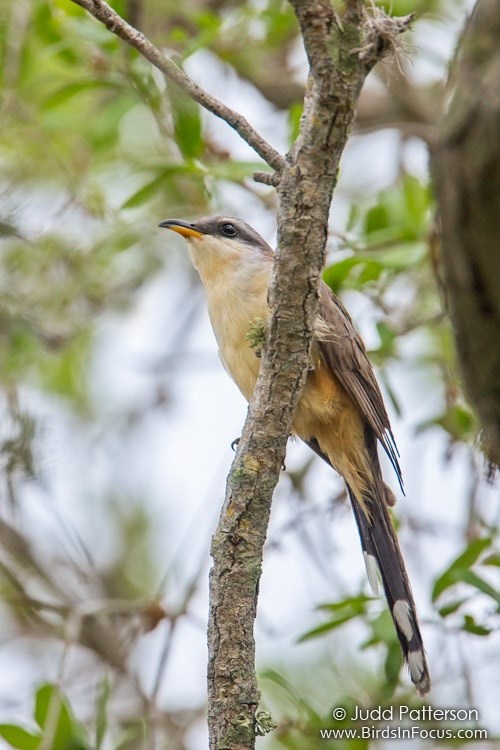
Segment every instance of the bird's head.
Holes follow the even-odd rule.
[[[229,267],[240,267],[251,266],[272,260],[273,252],[271,248],[265,241],[251,226],[241,219],[223,216],[214,216],[200,219],[192,223],[186,221],[174,219],[164,221],[158,226],[174,231],[184,237],[188,242],[191,257],[202,278],[209,273],[217,273]]]

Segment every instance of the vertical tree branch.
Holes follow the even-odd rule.
[[[256,716],[259,694],[255,670],[255,647],[253,631],[262,561],[273,491],[279,477],[294,412],[304,384],[312,333],[317,311],[317,292],[324,261],[329,211],[340,159],[352,125],[362,84],[371,67],[393,47],[398,35],[408,27],[411,18],[391,19],[375,8],[372,16],[365,13],[362,0],[348,0],[343,18],[338,20],[329,0],[290,0],[299,23],[310,66],[299,137],[284,160],[241,117],[202,90],[134,28],[127,24],[102,0],[72,0],[82,6],[178,84],[194,100],[229,123],[277,173],[268,181],[277,186],[279,201],[278,224],[278,247],[270,293],[271,318],[257,384],[228,481],[224,506],[212,545],[213,566],[210,574],[209,653],[208,677],[210,750],[252,750],[255,744]]]
[[[500,50],[497,42],[500,37],[500,7],[496,0],[479,0],[462,36],[453,73],[454,92],[449,110],[444,120],[440,140],[433,154],[433,168],[442,227],[442,264],[448,304],[466,391],[479,416],[483,428],[487,453],[492,462],[500,465],[500,275],[499,251],[500,223]]]
[[[346,15],[339,25],[329,0],[291,0],[300,25],[311,67],[299,137],[287,156],[277,187],[279,199],[278,226],[279,243],[269,297],[272,315],[258,381],[228,482],[224,507],[212,546],[213,566],[210,577],[209,654],[209,725],[211,750],[251,750],[255,745],[256,713],[259,696],[254,664],[255,650],[253,631],[262,561],[273,490],[278,480],[294,412],[304,384],[313,327],[317,312],[317,289],[323,267],[329,210],[341,155],[351,129],[362,84],[370,68],[388,48],[386,41],[406,28],[411,18],[395,23],[387,18],[390,28],[378,17],[378,28],[386,34],[383,39],[368,16],[361,22]]]

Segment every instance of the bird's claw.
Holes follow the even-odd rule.
[[[231,448],[235,453],[241,439],[240,437],[234,439],[231,443]],[[283,460],[281,469],[282,471],[286,471],[286,465],[284,461]]]

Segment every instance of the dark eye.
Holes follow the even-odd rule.
[[[237,232],[237,231],[233,224],[229,223],[226,223],[222,225],[221,229],[223,234],[228,237],[232,237],[236,236]]]

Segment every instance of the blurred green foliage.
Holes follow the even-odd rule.
[[[363,289],[368,282],[388,283],[398,275],[415,271],[422,267],[427,259],[427,234],[432,211],[431,199],[428,186],[424,185],[414,176],[403,174],[400,184],[381,193],[377,198],[377,202],[365,210],[357,203],[352,206],[347,228],[348,234],[345,240],[346,247],[352,247],[353,253],[343,260],[337,261],[326,269],[324,276],[326,283],[336,292],[345,289]],[[353,238],[362,238],[360,242]]]
[[[167,261],[155,228],[164,216],[196,216],[220,209],[222,188],[246,190],[248,198],[274,208],[272,191],[257,192],[250,179],[253,171],[264,167],[257,158],[236,158],[211,135],[202,111],[128,47],[68,0],[4,0],[0,28],[0,69],[2,136],[0,148],[0,381],[5,390],[10,434],[0,439],[0,457],[10,505],[16,506],[16,481],[34,482],[38,475],[36,447],[44,425],[19,405],[15,391],[31,389],[65,405],[73,415],[96,420],[97,428],[106,432],[110,425],[99,423],[88,381],[100,320],[133,307],[141,290]],[[397,413],[403,411],[386,370],[400,360],[407,337],[420,337],[411,363],[431,371],[433,387],[444,392],[438,412],[414,428],[417,434],[440,430],[450,447],[472,452],[477,442],[477,424],[460,391],[454,353],[436,279],[437,263],[429,238],[434,207],[430,184],[402,167],[394,183],[372,198],[354,200],[344,231],[332,237],[332,246],[342,254],[325,269],[324,279],[337,294],[362,294],[374,307],[377,340],[370,353]],[[286,0],[240,1],[115,0],[114,7],[185,67],[200,52],[255,88],[267,104],[285,113],[290,143],[299,133],[303,87],[297,55],[297,24]],[[156,727],[143,716],[145,698],[134,715],[116,718],[113,681],[104,676],[98,684],[91,718],[79,719],[59,686],[47,683],[35,690],[35,710],[30,724],[0,724],[0,735],[9,747],[51,750],[142,748]],[[435,578],[431,594],[435,628],[480,640],[497,630],[499,597],[493,576],[499,564],[495,529],[474,510],[463,534],[465,549]],[[383,667],[375,676],[355,663],[356,676],[337,685],[338,703],[350,714],[362,695],[365,707],[405,702],[420,705],[415,695],[403,692],[400,649],[387,611],[362,591],[318,607],[320,622],[301,637],[302,642],[336,637],[336,631],[359,625],[365,634],[361,647],[378,653]],[[150,546],[156,524],[141,507],[140,499],[130,493],[133,508],[124,510],[116,498],[105,500],[115,527],[115,552],[97,574],[92,564],[76,577],[88,585],[84,596],[136,604],[144,621],[143,598],[155,596],[158,573]],[[57,581],[61,571],[51,558],[41,565],[21,531],[5,528],[2,543],[10,540],[8,563],[0,562],[0,590],[18,625],[64,643],[70,605],[56,607],[42,620],[39,603],[24,591],[25,581],[57,603],[63,597]],[[301,693],[299,672],[288,676],[269,669],[261,673],[264,696],[278,725],[267,746],[298,750],[324,748],[318,729],[343,726]],[[121,627],[126,618],[122,611],[115,617],[88,615],[81,641],[108,667],[125,672],[119,646],[132,643],[140,630],[134,621],[123,639]],[[449,13],[451,4],[434,0],[378,2],[396,16],[416,12],[429,23]],[[183,750],[186,731],[200,716],[195,711],[190,719],[161,715],[164,747]],[[372,746],[370,740],[339,740],[334,747],[355,750]],[[116,431],[126,432],[136,415],[125,414]],[[165,615],[153,607],[152,628]],[[171,626],[186,613],[188,604],[169,620]],[[153,402],[163,406],[163,394],[154,394]]]
[[[38,731],[29,731],[17,725],[0,724],[0,735],[7,742],[9,746],[21,750],[38,750],[43,746],[55,750],[89,750],[91,746],[86,737],[86,732],[83,727],[75,718],[67,700],[58,688],[51,684],[43,684],[36,690],[33,718],[34,722],[38,727]]]
[[[89,355],[95,314],[130,304],[134,293],[160,266],[153,231],[167,208],[171,215],[183,214],[187,205],[193,214],[205,213],[215,179],[241,184],[259,164],[232,160],[205,137],[199,106],[151,71],[151,67],[80,9],[65,1],[35,0],[28,4],[6,3],[6,22],[0,25],[2,105],[2,141],[0,145],[0,219],[3,248],[0,260],[2,336],[0,340],[1,377],[5,383],[26,375],[50,390],[84,400],[84,388],[77,381],[77,370],[83,379],[86,359]],[[189,35],[194,47],[183,49],[183,60],[215,38],[222,20],[210,10],[195,12],[188,5],[183,23],[195,24],[199,35]],[[267,27],[282,16],[276,10],[256,13]],[[174,35],[179,18],[173,17],[170,32]]]

